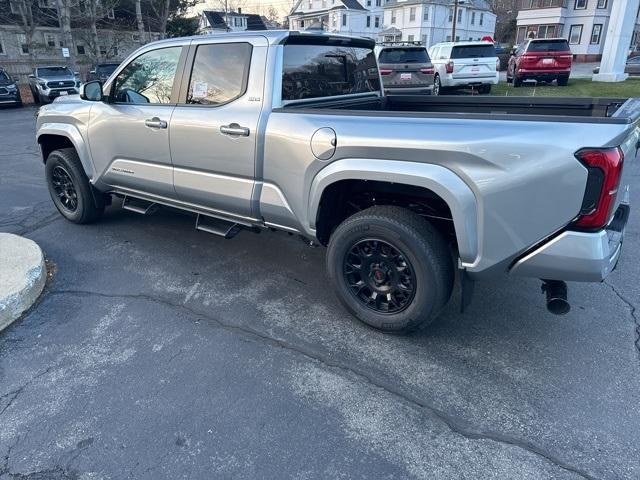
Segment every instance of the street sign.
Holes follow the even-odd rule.
[[[64,47],[60,50],[62,50],[62,56],[66,58],[68,58],[70,55],[69,48]]]

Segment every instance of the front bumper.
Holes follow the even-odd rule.
[[[68,88],[60,89],[54,89],[46,91],[43,91],[44,96],[50,100],[53,100],[59,96],[61,96],[62,92],[66,92],[67,95],[79,94],[79,89],[71,87]]]
[[[601,282],[615,269],[621,253],[625,227],[629,214],[629,206],[623,203],[618,209],[612,221],[607,228],[596,232],[565,231],[550,241],[539,247],[516,262],[510,270],[510,275],[555,280],[589,282]]]

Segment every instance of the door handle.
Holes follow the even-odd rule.
[[[250,129],[246,127],[243,127],[236,123],[232,123],[228,125],[222,125],[220,128],[221,133],[228,135],[235,136],[245,136],[245,137],[250,135]]]
[[[161,120],[157,117],[153,117],[153,118],[145,120],[145,125],[148,127],[153,128],[166,129],[167,127],[167,122],[163,120]]]

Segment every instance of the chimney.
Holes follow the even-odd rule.
[[[238,14],[241,14],[242,12],[241,8],[239,6],[238,8],[237,11],[238,9]]]

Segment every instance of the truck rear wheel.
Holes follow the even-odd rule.
[[[560,76],[557,78],[557,82],[558,86],[567,86],[568,84],[569,76],[567,75],[565,76]]]
[[[437,230],[424,218],[406,209],[393,206],[374,206],[353,215],[340,224],[330,239],[327,255],[327,268],[337,296],[351,313],[366,324],[387,332],[406,333],[429,324],[434,321],[450,297],[454,280],[454,266],[447,244]]]
[[[46,162],[45,169],[47,183],[50,195],[58,211],[69,221],[80,224],[93,222],[102,216],[105,206],[103,193],[92,191],[93,187],[89,182],[76,151],[71,147],[50,152]]]

